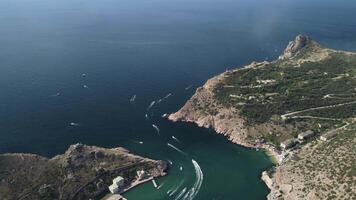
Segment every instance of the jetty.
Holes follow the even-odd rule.
[[[155,188],[157,188],[158,187],[156,182],[152,177],[152,182]]]

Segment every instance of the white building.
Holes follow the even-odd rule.
[[[113,184],[115,184],[120,187],[121,186],[123,186],[124,182],[124,178],[120,176],[116,177],[113,181]]]
[[[121,186],[122,187],[124,184],[124,178],[120,176],[119,176],[114,179],[113,180],[113,184],[109,186],[109,189],[112,194],[115,194],[119,192]]]
[[[147,178],[148,174],[142,169],[143,170],[137,171],[137,176],[138,180],[142,180]]]
[[[109,186],[109,189],[112,194],[115,194],[119,192],[119,187],[115,184],[113,184]]]

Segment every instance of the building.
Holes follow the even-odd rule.
[[[120,176],[116,177],[113,181],[113,184],[115,184],[120,187],[124,185],[124,178]]]
[[[112,194],[115,194],[119,192],[121,187],[124,185],[124,178],[120,176],[119,176],[114,179],[113,180],[113,184],[109,186],[109,189]]]
[[[298,136],[298,139],[303,140],[308,139],[314,136],[315,134],[313,131],[309,130],[308,131],[300,133]]]
[[[286,140],[280,144],[281,148],[286,149],[288,149],[295,146],[298,142],[295,138],[290,139]]]
[[[326,141],[334,137],[338,134],[338,130],[333,130],[331,131],[330,131],[321,136],[320,138],[322,141]]]
[[[148,174],[142,169],[143,170],[137,171],[137,176],[138,180],[143,180],[147,178],[148,178]]]
[[[109,186],[109,189],[112,194],[115,194],[119,192],[119,188],[118,185],[114,184],[113,184]]]

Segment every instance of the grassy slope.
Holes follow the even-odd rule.
[[[280,171],[275,177],[279,182],[279,186],[291,185],[293,189],[290,194],[284,194],[280,199],[355,199],[356,171],[355,161],[356,125],[355,121],[356,115],[356,54],[323,48],[313,41],[308,41],[307,45],[303,48],[291,59],[278,60],[268,63],[259,63],[242,69],[226,72],[224,77],[214,88],[214,98],[225,107],[236,107],[245,120],[247,127],[270,126],[277,128],[267,129],[270,133],[258,132],[259,136],[276,146],[282,141],[288,138],[295,137],[302,131],[311,129],[319,135],[350,123],[346,128],[341,130],[337,137],[325,142],[318,141],[313,138],[308,141],[305,146],[300,146],[284,164],[276,168]],[[279,132],[278,127],[293,127],[290,132]]]
[[[259,67],[255,67],[245,68],[226,73],[225,78],[215,87],[214,92],[215,98],[218,102],[227,107],[234,107],[240,110],[240,114],[246,119],[247,125],[252,126],[267,123],[277,124],[284,126],[290,124],[297,128],[294,133],[273,133],[269,135],[263,135],[264,138],[277,145],[286,138],[291,137],[295,137],[303,129],[311,129],[316,132],[321,133],[338,125],[342,124],[344,119],[356,116],[356,104],[345,105],[333,108],[315,110],[304,112],[293,116],[312,116],[318,118],[289,118],[285,121],[280,117],[287,113],[318,107],[340,104],[348,102],[356,101],[356,54],[353,54],[322,48],[313,41],[309,41],[306,47],[302,48],[292,59],[282,60],[277,60]],[[320,118],[327,118],[340,119],[340,121],[334,120],[326,120]],[[262,83],[267,80],[271,81],[268,83]],[[298,123],[303,125],[298,127]]]

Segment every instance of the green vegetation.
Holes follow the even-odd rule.
[[[273,199],[295,198],[300,199],[355,199],[355,178],[356,170],[355,166],[356,118],[356,53],[345,52],[324,48],[306,36],[297,36],[296,40],[290,42],[283,55],[277,60],[270,62],[252,63],[244,68],[228,71],[209,80],[176,115],[173,119],[189,119],[186,121],[196,121],[213,126],[217,131],[225,134],[238,143],[249,144],[259,147],[271,149],[274,153],[279,154],[280,163],[273,169],[267,171],[268,175],[275,179],[275,190],[272,190]],[[280,143],[292,138],[299,144],[281,150]],[[308,131],[313,131],[309,138],[298,138],[299,134]]]
[[[262,67],[248,68],[227,73],[226,78],[215,88],[214,93],[217,100],[226,106],[232,106],[238,108],[250,123],[264,123],[269,121],[273,115],[282,115],[290,112],[303,110],[311,108],[333,105],[356,101],[356,56],[354,55],[336,52],[330,52],[327,58],[320,61],[306,61],[302,63],[296,62],[309,54],[305,49],[293,60],[286,60],[279,60],[266,64]],[[356,115],[356,106],[352,105],[346,105],[328,110],[326,109],[309,112],[312,116],[325,117],[348,118]],[[231,87],[224,87],[227,85]]]
[[[325,142],[312,142],[308,147],[293,155],[289,162],[284,166],[281,167],[290,172],[289,177],[298,177],[295,182],[298,182],[297,187],[295,187],[296,193],[300,198],[302,194],[307,194],[312,191],[319,195],[321,199],[355,199],[356,197],[355,185],[356,167],[354,159],[356,155],[355,143],[356,141],[356,129],[352,129],[356,124],[355,122],[342,131],[332,140]]]
[[[94,199],[98,199],[109,192],[108,187],[112,182],[115,177],[120,176],[124,177],[126,186],[132,183],[136,177],[136,171],[143,169],[155,176],[161,175],[160,168],[162,163],[133,155],[121,149],[107,149],[96,147],[92,147],[78,144],[72,146],[63,154],[50,159],[35,155],[25,154],[6,154],[0,155],[0,172],[1,176],[0,189],[0,200],[7,200],[24,199],[22,200],[45,199],[51,200],[56,199],[76,199],[81,200]]]

